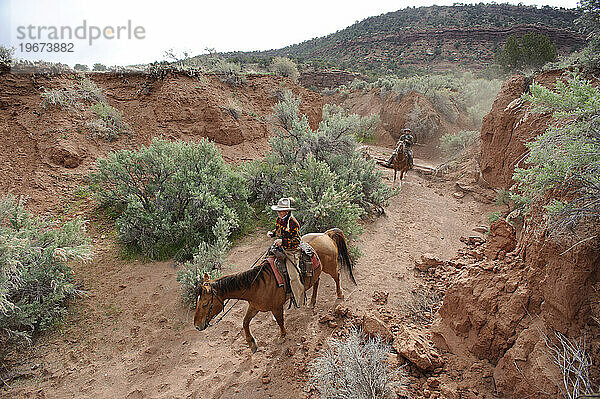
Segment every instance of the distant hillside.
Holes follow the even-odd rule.
[[[478,4],[472,5],[438,6],[409,8],[369,18],[327,36],[313,39],[280,49],[241,53],[227,53],[226,56],[244,58],[283,56],[292,57],[302,61],[309,61],[318,66],[334,66],[359,70],[363,72],[371,70],[397,70],[403,68],[425,68],[433,70],[449,70],[459,65],[471,68],[481,68],[492,62],[495,52],[511,33],[523,34],[532,31],[547,34],[557,46],[560,54],[565,54],[583,46],[586,39],[575,29],[574,20],[580,15],[576,9],[553,8],[546,6],[541,8],[503,4]]]

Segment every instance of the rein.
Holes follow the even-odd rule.
[[[223,312],[215,322],[211,324],[209,318],[213,307],[213,303],[215,296],[214,291],[215,290],[211,289],[211,301],[209,309],[205,321],[206,328],[216,325],[219,322],[231,311],[240,300],[241,299],[236,299],[235,303],[226,311],[224,310],[230,300],[231,299],[221,300],[217,295],[217,300],[219,300],[223,306],[223,310],[219,313]],[[241,295],[243,295],[254,283],[258,277],[260,273],[258,272],[248,287],[243,291]],[[268,251],[262,255],[252,264],[251,268],[253,268],[258,262],[260,260],[266,255],[267,255]]]

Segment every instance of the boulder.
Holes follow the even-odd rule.
[[[394,338],[394,342],[393,346],[400,356],[410,362],[423,371],[430,371],[443,365],[443,359],[423,332],[416,329],[410,329],[402,325],[399,331]]]
[[[487,246],[485,251],[485,255],[492,260],[498,259],[500,254],[504,255],[512,251],[516,248],[517,241],[516,240],[516,232],[513,226],[512,226],[503,219],[499,219],[492,224],[490,228],[490,232]]]
[[[393,340],[393,336],[390,330],[385,323],[375,316],[373,315],[365,315],[363,318],[361,326],[362,326],[362,330],[368,337],[373,338],[379,336],[386,341],[390,342]]]
[[[437,257],[431,254],[422,254],[420,261],[415,261],[415,268],[423,272],[427,271],[431,268],[435,268],[440,266],[445,263]]]

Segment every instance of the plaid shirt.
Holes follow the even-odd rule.
[[[282,245],[283,249],[288,250],[296,250],[299,248],[301,240],[299,229],[300,226],[297,220],[289,213],[283,218],[278,217],[276,221],[275,226],[274,235],[277,237],[282,239]]]

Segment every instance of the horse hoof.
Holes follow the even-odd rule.
[[[250,344],[250,348],[252,352],[252,353],[256,353],[258,348],[257,349],[257,345],[256,344],[252,344],[251,346]]]
[[[285,337],[278,336],[280,337],[276,338],[275,342],[278,344],[283,344],[285,341]]]

